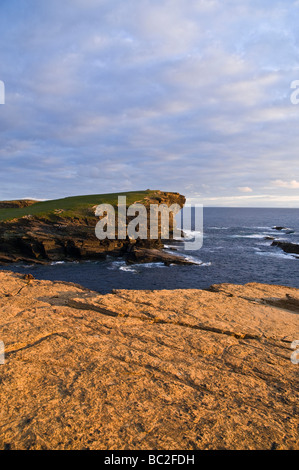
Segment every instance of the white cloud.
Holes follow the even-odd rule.
[[[295,180],[288,181],[277,180],[273,181],[273,183],[276,187],[291,189],[299,189],[299,182]]]
[[[243,187],[238,187],[238,190],[241,192],[248,193],[253,191],[252,188],[251,188],[247,186]]]
[[[0,8],[0,26],[1,78],[7,85],[6,105],[0,108],[0,128],[1,132],[0,169],[7,176],[1,184],[2,193],[10,198],[31,192],[37,197],[64,196],[74,192],[87,193],[97,191],[94,185],[97,178],[102,192],[108,192],[112,187],[121,189],[124,184],[139,188],[156,187],[167,190],[176,190],[190,196],[200,192],[201,197],[213,197],[229,205],[253,200],[262,203],[280,204],[289,193],[289,189],[298,189],[298,178],[292,173],[298,162],[299,135],[296,131],[299,124],[298,108],[290,103],[290,83],[299,77],[297,60],[299,36],[297,23],[298,11],[294,4],[277,0],[226,0],[164,0],[73,0],[42,2],[27,0],[27,10],[17,8],[15,2],[2,2]],[[57,187],[56,178],[66,182]],[[296,198],[285,202],[296,204]],[[234,188],[239,195],[234,198]]]

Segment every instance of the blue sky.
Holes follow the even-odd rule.
[[[0,164],[1,176],[0,199],[23,198],[53,199],[70,195],[102,193],[152,188],[179,192],[187,196],[189,202],[198,202],[208,206],[299,207],[299,106],[291,103],[291,82],[299,79],[299,1],[256,0],[77,0],[0,0],[0,78],[5,84],[5,104],[0,106]]]

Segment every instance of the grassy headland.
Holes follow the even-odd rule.
[[[59,215],[65,218],[71,218],[94,217],[94,213],[90,211],[90,207],[105,203],[106,203],[116,206],[118,201],[118,196],[126,196],[128,205],[132,204],[138,200],[142,200],[146,197],[154,196],[156,192],[151,190],[144,191],[135,191],[129,192],[89,195],[77,196],[39,202],[37,202],[26,207],[8,208],[4,208],[0,209],[0,221],[4,221],[21,218],[25,216],[34,216],[41,217],[44,219],[54,219]]]

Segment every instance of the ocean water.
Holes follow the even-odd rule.
[[[272,241],[264,238],[270,236],[278,240],[283,240],[299,244],[299,209],[237,208],[205,208],[203,216],[203,245],[200,250],[185,252],[178,243],[178,253],[194,260],[197,264],[193,266],[165,266],[161,264],[152,263],[143,265],[128,265],[121,259],[109,258],[105,261],[91,262],[57,262],[47,266],[25,265],[18,264],[0,268],[22,273],[32,273],[36,279],[58,280],[77,283],[105,294],[115,289],[174,289],[207,288],[213,284],[224,283],[244,284],[250,282],[256,282],[289,286],[299,288],[299,259],[293,255],[284,253],[280,248],[271,246]],[[287,233],[273,229],[274,226],[281,226],[292,229],[295,233]]]

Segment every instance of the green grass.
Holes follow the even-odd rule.
[[[22,208],[4,209],[0,209],[0,221],[5,221],[29,215],[55,220],[58,216],[61,217],[71,218],[78,217],[92,217],[92,214],[90,210],[93,206],[106,203],[116,206],[118,200],[118,196],[127,196],[127,205],[133,204],[136,200],[141,200],[145,197],[156,192],[148,190],[146,191],[140,191],[92,195],[68,197],[61,199],[38,202],[28,207]],[[57,214],[57,210],[61,210],[64,212]]]

